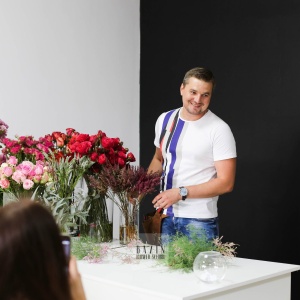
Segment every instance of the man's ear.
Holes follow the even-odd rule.
[[[184,88],[183,82],[180,87],[180,93],[182,96],[182,91]]]

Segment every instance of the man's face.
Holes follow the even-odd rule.
[[[194,78],[190,78],[185,86],[181,85],[180,92],[182,97],[183,105],[183,117],[189,120],[194,120],[198,119],[205,114],[208,108],[212,96],[212,92],[213,86],[211,82],[207,82]]]

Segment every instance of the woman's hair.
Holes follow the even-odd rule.
[[[68,263],[64,253],[59,230],[51,213],[41,204],[28,200],[20,200],[20,201],[8,204],[0,208],[0,296],[1,300],[15,299],[38,300],[71,300],[67,271]]]

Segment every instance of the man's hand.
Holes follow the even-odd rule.
[[[174,189],[169,189],[165,191],[162,192],[155,197],[152,202],[153,203],[155,208],[161,208],[166,209],[176,203],[181,200],[181,197],[179,193],[179,188],[172,188]]]

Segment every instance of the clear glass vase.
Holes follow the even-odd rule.
[[[130,203],[129,203],[127,207],[120,213],[119,232],[119,238],[120,244],[124,245],[139,239],[139,205],[135,203],[134,204]]]
[[[214,283],[219,282],[224,279],[226,272],[227,268],[227,264],[225,259],[223,255],[219,252],[215,251],[207,251],[203,252],[200,252],[196,257],[193,264],[193,270],[196,276],[202,281],[208,283]]]
[[[86,218],[87,224],[82,224],[80,227],[80,234],[84,236],[88,236],[93,237],[93,239],[99,242],[111,242],[113,238],[113,203],[107,198],[105,194],[96,194],[98,195],[89,196],[89,200],[85,204],[89,209],[88,217]]]

